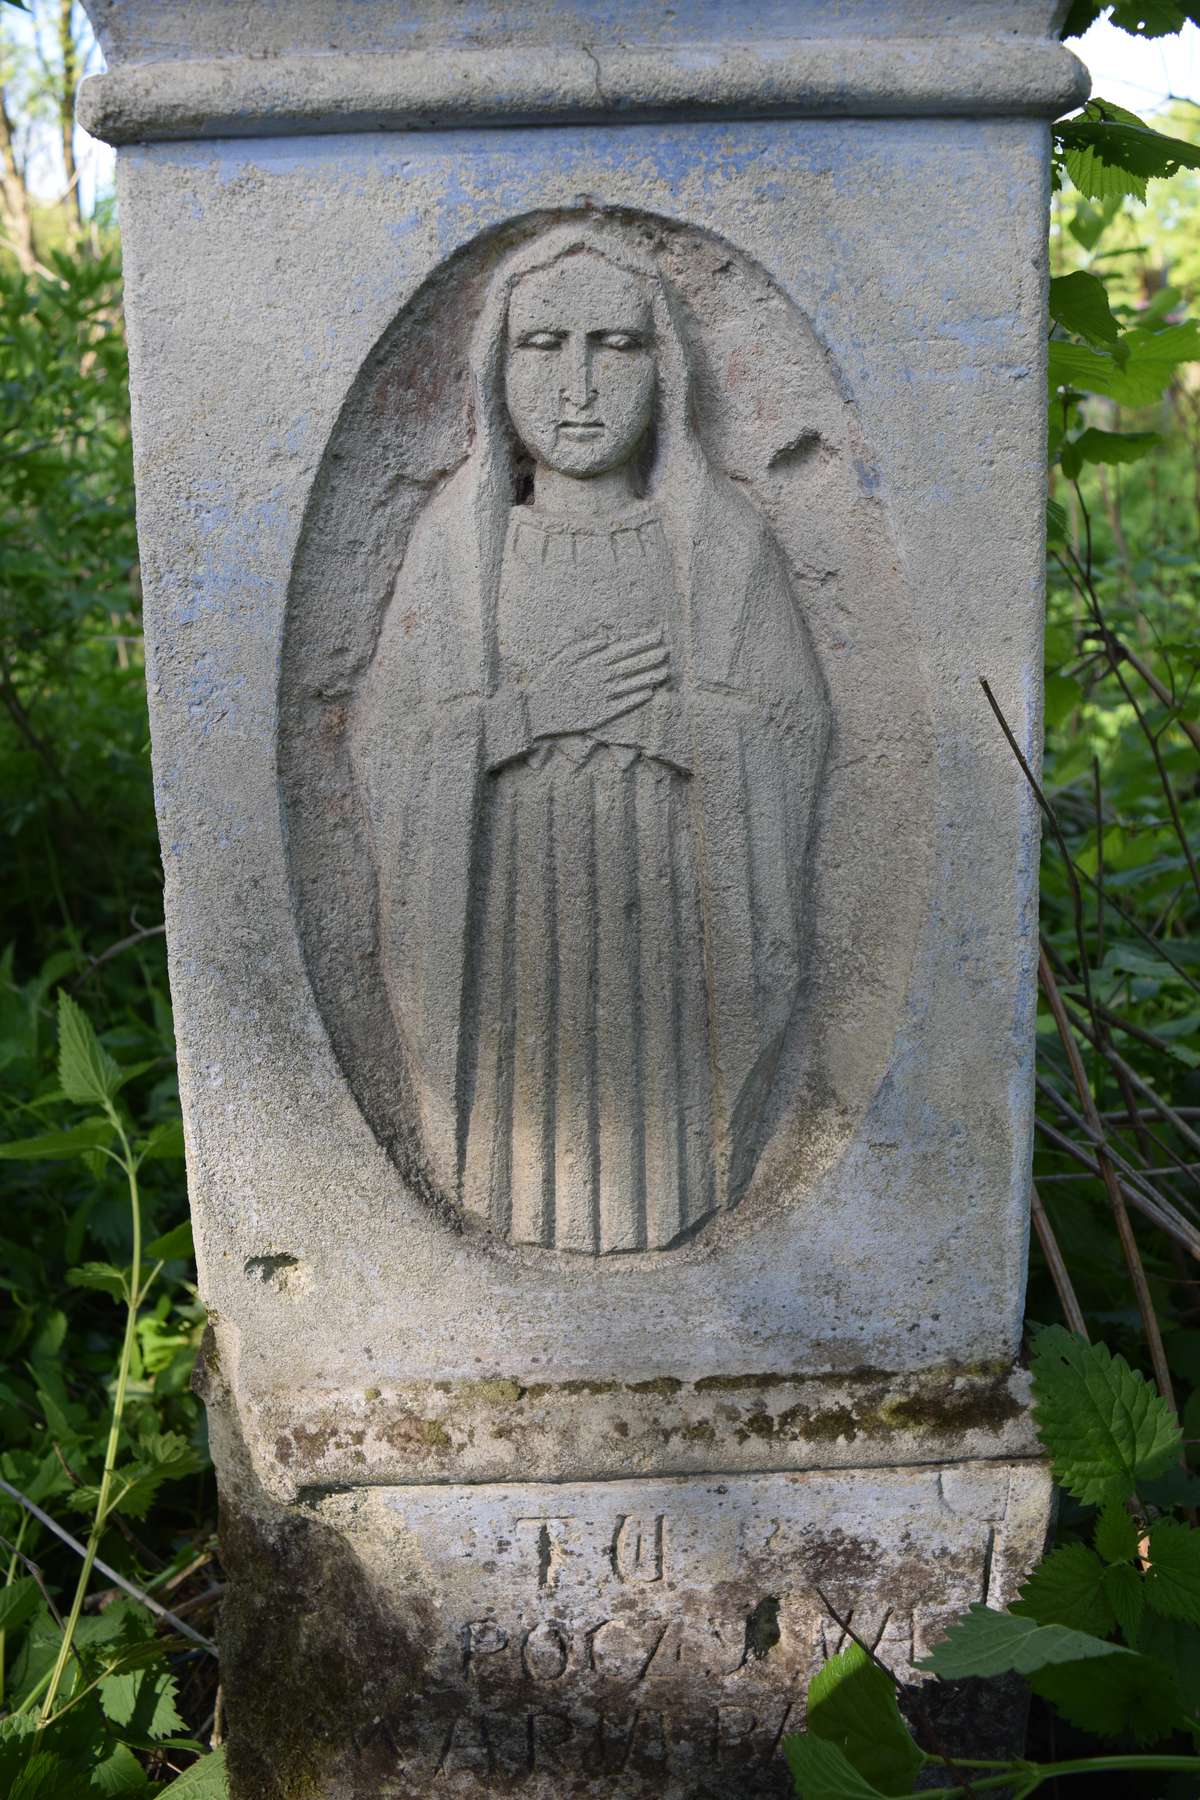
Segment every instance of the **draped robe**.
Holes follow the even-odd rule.
[[[513,569],[545,526],[529,509],[504,507],[489,523],[469,464],[427,506],[417,522],[359,699],[352,738],[377,873],[380,955],[393,1013],[412,1068],[426,1150],[440,1186],[512,1241],[596,1254],[665,1247],[738,1198],[757,1156],[759,1124],[805,969],[803,887],[816,795],[828,734],[827,696],[775,542],[758,511],[714,475],[685,504],[649,506],[625,527],[645,565],[634,582],[607,584],[602,619],[588,618],[598,583],[574,547],[560,574]],[[671,654],[671,684],[650,703],[597,730],[547,741],[532,738],[523,692],[559,620],[570,638],[631,636],[660,622]]]

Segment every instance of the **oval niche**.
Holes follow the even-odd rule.
[[[729,1229],[804,1198],[845,1147],[889,1065],[928,895],[931,844],[921,767],[932,755],[928,693],[899,564],[851,399],[805,317],[761,268],[709,233],[654,216],[597,211],[526,215],[478,238],[437,268],[372,349],[346,399],[316,478],[292,574],[281,663],[278,768],[295,912],[316,999],[347,1082],[401,1177],[455,1228],[483,1233],[505,1257],[708,1255]]]

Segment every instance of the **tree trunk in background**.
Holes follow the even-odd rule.
[[[30,273],[35,269],[37,261],[28,191],[15,151],[12,124],[3,96],[0,92],[0,192],[3,202],[3,221],[5,236],[23,272]]]
[[[58,97],[65,184],[63,203],[72,219],[72,232],[82,232],[84,221],[74,145],[74,116],[75,96],[79,78],[78,48],[72,26],[73,0],[60,0],[59,21],[59,45],[61,60],[61,86]]]

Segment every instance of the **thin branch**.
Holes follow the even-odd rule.
[[[1200,1233],[1167,1202],[1131,1182],[1123,1181],[1119,1183],[1127,1203],[1194,1257],[1200,1261]],[[1036,1130],[1056,1149],[1074,1161],[1093,1179],[1102,1179],[1099,1163],[1080,1144],[1042,1117],[1035,1119]]]
[[[110,946],[97,957],[90,959],[88,967],[77,977],[73,985],[76,989],[92,977],[100,968],[126,950],[152,938],[164,935],[166,928],[164,922],[152,926],[138,929]]]
[[[1083,1314],[1057,1240],[1036,1185],[1031,1184],[1031,1219],[1069,1329],[1087,1341],[1089,1336]]]
[[[215,1644],[194,1629],[96,1556],[93,1560],[95,1567],[119,1588],[159,1618],[173,1626],[179,1633],[194,1642],[212,1656],[218,1655]],[[0,1476],[0,1488],[23,1507],[45,1527],[82,1558],[86,1555],[85,1547],[73,1536],[56,1523],[51,1516],[6,1480]]]
[[[1130,647],[1103,622],[1098,622],[1098,627],[1103,637],[1106,648],[1120,660],[1127,661],[1165,707],[1170,711],[1173,721],[1181,727],[1196,749],[1200,752],[1200,727],[1193,721],[1183,716],[1176,701],[1154,673]]]
[[[1115,1070],[1125,1076],[1133,1088],[1140,1092],[1164,1121],[1170,1124],[1185,1142],[1200,1152],[1200,1134],[1193,1130],[1183,1119],[1131,1065],[1127,1063],[1106,1039],[1099,1041],[1093,1029],[1077,1016],[1079,1009],[1073,1005],[1068,995],[1065,1001],[1075,1015],[1073,1021],[1077,1027],[1110,1062]]]
[[[1156,1313],[1122,1189],[1108,1149],[1103,1124],[1098,1115],[1077,1044],[1044,947],[1039,953],[1039,978],[1066,1053],[1085,1120],[1096,1141],[1096,1159],[1109,1200],[1118,1235],[1136,1297],[1156,1381],[1164,1401],[1175,1411],[1173,1388]]]

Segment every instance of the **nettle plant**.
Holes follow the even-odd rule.
[[[146,1242],[142,1173],[148,1164],[182,1157],[182,1131],[177,1116],[140,1127],[127,1107],[129,1085],[154,1064],[119,1063],[102,1043],[80,1005],[59,989],[57,1087],[27,1108],[41,1124],[60,1116],[61,1126],[0,1144],[0,1159],[25,1164],[83,1161],[99,1191],[106,1170],[114,1166],[126,1191],[128,1262],[74,1261],[66,1275],[68,1286],[106,1296],[124,1313],[106,1423],[101,1424],[70,1387],[58,1360],[68,1328],[65,1314],[52,1310],[25,1322],[35,1327],[25,1347],[29,1383],[3,1385],[0,1399],[39,1418],[29,1450],[11,1449],[0,1458],[6,1574],[0,1599],[0,1791],[10,1800],[76,1800],[169,1792],[174,1800],[214,1800],[225,1794],[224,1759],[188,1735],[177,1706],[179,1666],[190,1655],[216,1656],[212,1642],[99,1557],[105,1533],[143,1519],[165,1483],[194,1475],[206,1461],[194,1441],[165,1421],[180,1383],[186,1387],[202,1322],[200,1306],[154,1293],[165,1268],[192,1256],[188,1223]],[[30,1542],[33,1530],[47,1531],[79,1557],[70,1601],[59,1606]],[[11,983],[11,955],[4,960],[3,1060],[20,1059],[19,1024],[38,1021],[40,992],[25,993]],[[81,1246],[93,1219],[94,1199],[84,1199],[65,1232]],[[200,1759],[164,1785],[149,1775],[146,1762],[169,1769],[171,1757]],[[81,1512],[89,1522],[83,1544],[46,1509]],[[102,1610],[84,1611],[95,1572],[112,1584]],[[7,1280],[22,1310],[22,1269]],[[10,1538],[10,1514],[20,1517]]]
[[[1034,1417],[1058,1485],[1090,1511],[1087,1537],[1054,1549],[1034,1570],[1006,1612],[974,1604],[919,1667],[941,1681],[1017,1674],[1074,1727],[1099,1737],[1153,1745],[1180,1734],[1200,1734],[1200,1534],[1180,1515],[1179,1502],[1192,1498],[1198,1484],[1179,1467],[1182,1439],[1175,1416],[1150,1382],[1100,1344],[1089,1344],[1055,1325],[1037,1334],[1033,1358]],[[785,1753],[801,1800],[880,1800],[881,1796],[913,1796],[921,1772],[940,1771],[939,1792],[966,1797],[1000,1791],[1022,1800],[1059,1776],[1139,1771],[1185,1772],[1200,1779],[1200,1755],[1138,1752],[1073,1758],[1052,1762],[980,1760],[927,1750],[915,1739],[897,1705],[897,1680],[866,1644],[856,1641],[825,1665],[808,1688],[807,1731],[784,1740]]]

